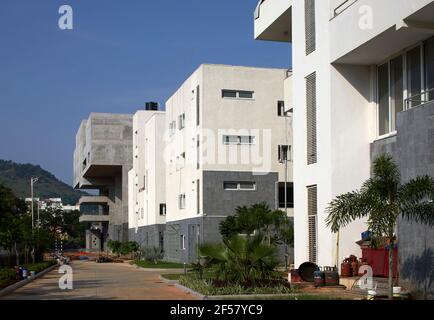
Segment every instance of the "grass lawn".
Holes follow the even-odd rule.
[[[176,263],[160,261],[155,264],[155,263],[147,261],[141,260],[136,260],[131,263],[143,268],[158,269],[183,269],[184,265],[180,263]],[[188,264],[186,268],[190,267]]]
[[[166,279],[169,280],[174,280],[178,281],[183,274],[181,273],[179,274],[162,274],[161,276]]]

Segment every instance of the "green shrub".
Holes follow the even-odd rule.
[[[153,247],[152,248],[148,247],[141,250],[140,255],[143,260],[155,263],[156,264],[164,258],[164,252],[161,248]]]
[[[0,269],[0,282],[4,282],[6,281],[13,280],[16,278],[16,274],[15,270],[7,268],[2,268],[4,269]]]

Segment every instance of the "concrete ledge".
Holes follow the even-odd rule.
[[[45,275],[55,269],[55,268],[59,266],[56,264],[40,272],[33,277],[30,277],[24,280],[20,281],[1,290],[0,291],[0,297],[8,295],[12,293],[18,289]]]

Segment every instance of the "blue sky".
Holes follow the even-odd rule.
[[[158,101],[163,104],[181,83],[202,63],[215,63],[269,67],[290,67],[290,45],[270,42],[254,41],[253,36],[253,11],[258,0],[160,0],[156,1],[140,0],[0,0],[0,158],[19,162],[39,164],[67,183],[72,183],[72,158],[75,142],[75,135],[81,120],[93,112],[133,113],[148,101]],[[74,11],[74,31],[63,31],[58,28],[58,9],[63,4],[70,4]]]

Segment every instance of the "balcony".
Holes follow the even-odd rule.
[[[109,200],[108,197],[104,196],[84,196],[79,199],[79,205],[86,204],[108,204]]]
[[[379,64],[389,57],[404,49],[430,37],[434,31],[434,0],[417,0],[413,1],[403,0],[350,0],[346,1],[336,0],[331,6],[330,32],[331,42],[330,46],[332,63],[363,65]]]
[[[254,34],[255,39],[262,40],[284,42],[292,42],[292,0],[261,0],[258,5],[255,11]]]
[[[86,214],[82,214],[79,219],[79,222],[97,223],[102,222],[109,222],[109,215],[104,215]]]

